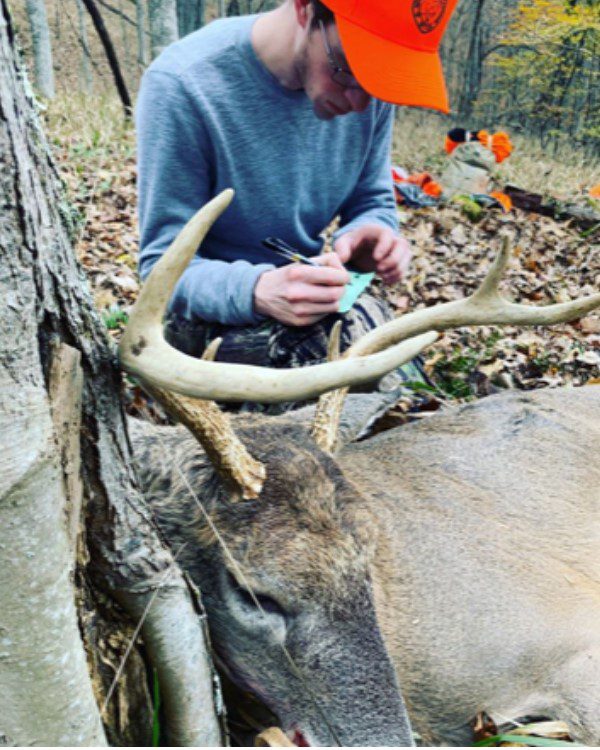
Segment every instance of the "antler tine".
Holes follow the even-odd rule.
[[[347,393],[348,388],[340,388],[323,394],[319,397],[310,432],[316,444],[323,450],[331,452],[335,450],[337,442],[337,429],[345,397]],[[328,361],[334,361],[340,358],[340,345],[342,321],[337,321],[332,328],[328,344]]]
[[[228,415],[220,410],[215,402],[191,398],[165,389],[142,383],[144,390],[164,407],[171,416],[186,426],[202,445],[210,461],[227,486],[235,492],[241,492],[243,499],[254,499],[259,497],[266,477],[266,470],[261,462],[253,458],[233,430]]]
[[[302,368],[276,370],[248,365],[208,362],[185,355],[168,344],[164,338],[162,320],[168,302],[179,278],[212,224],[229,204],[233,196],[233,190],[226,190],[203,207],[187,224],[171,246],[156,264],[144,285],[133,309],[119,347],[121,366],[128,372],[139,377],[151,386],[170,390],[197,398],[227,401],[253,401],[274,403],[310,399],[328,390],[347,385],[357,385],[375,380],[398,366],[404,354],[393,346],[376,354],[356,359],[351,362],[340,360]]]
[[[206,361],[214,361],[218,350],[222,342],[222,337],[217,337],[211,341],[205,349],[203,353],[201,358]]]
[[[499,296],[498,286],[506,269],[510,260],[511,252],[511,245],[510,238],[506,235],[502,235],[501,240],[501,246],[499,251],[480,286],[472,296],[475,300],[495,296]]]
[[[331,329],[330,336],[328,343],[328,355],[327,357],[328,361],[334,361],[340,358],[340,347],[341,337],[342,321],[338,320]]]
[[[226,484],[235,491],[240,491],[244,499],[254,499],[259,496],[266,476],[266,471],[264,465],[252,457],[234,432],[228,416],[212,401],[193,399],[164,389],[156,388],[145,384],[144,387],[150,395],[162,404],[172,416],[186,426],[203,446],[209,459]],[[217,338],[207,346],[201,357],[206,361],[213,361],[223,339]]]

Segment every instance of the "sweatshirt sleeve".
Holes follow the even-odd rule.
[[[184,225],[199,208],[212,198],[211,184],[214,180],[214,168],[210,143],[205,131],[199,105],[190,95],[178,76],[158,70],[151,70],[144,74],[136,108],[136,122],[138,149],[138,180],[140,233],[141,241],[139,267],[142,280],[147,277],[156,261],[160,258]],[[203,258],[197,253],[184,273],[177,286],[170,304],[170,310],[191,320],[217,321],[229,325],[246,325],[260,322],[263,318],[255,313],[253,305],[254,288],[261,274],[275,267],[269,264],[254,265],[242,259],[231,263]]]
[[[384,225],[398,232],[399,227],[391,171],[391,145],[394,114],[394,106],[381,102],[374,130],[373,140],[358,182],[353,192],[340,209],[341,227],[334,235],[335,239],[360,226],[371,223]]]

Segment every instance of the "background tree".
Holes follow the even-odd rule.
[[[0,381],[0,743],[20,745],[150,745],[151,715],[147,663],[158,675],[169,743],[180,745],[212,745],[220,741],[220,726],[214,710],[212,669],[205,651],[205,626],[198,597],[159,538],[138,491],[132,470],[120,398],[120,377],[105,330],[92,306],[85,279],[73,257],[68,230],[69,211],[33,106],[25,94],[24,75],[15,58],[15,37],[5,0],[0,0],[0,200],[4,208],[0,232]],[[135,642],[139,631],[144,641],[144,659]]]
[[[110,35],[107,29],[101,14],[94,0],[82,0],[91,18],[98,35],[102,43],[115,83],[120,98],[124,108],[125,116],[130,117],[132,110],[132,103],[116,52]]]
[[[81,55],[81,68],[82,88],[88,94],[92,92],[93,86],[93,76],[90,55],[90,47],[87,32],[85,7],[84,6],[82,0],[76,0],[79,37],[82,54]]]
[[[505,122],[537,134],[544,146],[551,141],[568,138],[596,153],[600,144],[600,16],[598,4],[573,0],[522,0],[519,4],[516,16],[493,56],[492,61],[498,72],[496,83],[486,97],[502,110]]]
[[[153,58],[157,57],[164,48],[178,39],[178,15],[177,0],[148,0],[148,10],[151,39],[151,53]]]
[[[39,93],[46,98],[53,98],[55,94],[54,78],[51,41],[45,4],[44,0],[26,0],[26,8],[30,26],[33,46],[35,66],[35,81]]]
[[[138,50],[138,62],[141,69],[143,70],[148,63],[147,43],[146,31],[147,27],[146,0],[136,0],[136,26]]]
[[[487,58],[502,36],[520,0],[463,0],[458,5],[453,15],[443,40],[441,53],[454,116],[459,123],[475,127],[476,123],[470,119],[473,115],[476,103],[490,71],[486,69]]]
[[[121,43],[122,55],[121,59],[123,64],[126,69],[129,69],[131,64],[131,52],[129,30],[129,25],[130,21],[125,11],[125,6],[123,0],[118,0],[118,9],[120,21]]]
[[[178,31],[180,38],[202,27],[205,22],[205,0],[177,0]]]

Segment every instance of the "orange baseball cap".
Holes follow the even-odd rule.
[[[458,0],[325,0],[324,4],[334,12],[343,49],[354,75],[363,88],[375,97],[397,104],[431,108],[449,113],[448,100],[438,48],[445,29]]]

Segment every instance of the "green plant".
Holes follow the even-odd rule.
[[[513,745],[519,745],[535,747],[583,747],[571,742],[540,737],[535,736],[519,735],[508,732],[484,739],[479,741],[474,744],[475,747],[484,747],[499,746],[503,743],[507,743]]]
[[[124,311],[117,308],[111,308],[103,312],[103,320],[108,330],[114,330],[127,323],[128,319],[128,314]]]
[[[457,195],[451,200],[460,206],[462,212],[471,222],[476,223],[482,219],[485,213],[485,209],[468,195]]]
[[[485,340],[482,348],[478,348],[455,346],[449,354],[445,355],[435,364],[433,374],[439,394],[444,397],[454,399],[471,399],[477,395],[471,381],[471,377],[481,363],[493,358],[495,347],[502,336],[500,330],[494,330]]]

